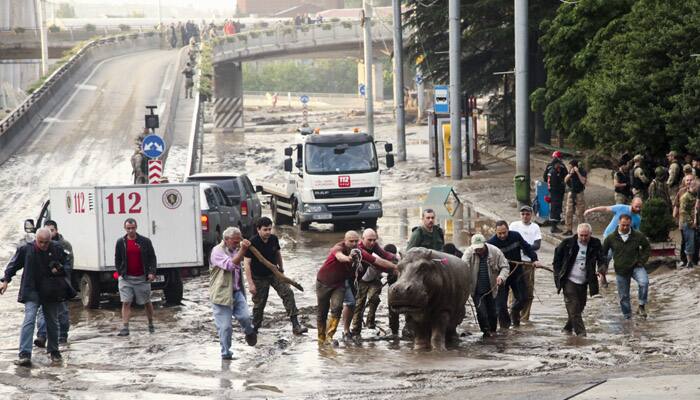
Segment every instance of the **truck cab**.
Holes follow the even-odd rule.
[[[283,188],[263,185],[263,191],[271,195],[271,203],[272,213],[276,223],[292,223],[300,226],[301,230],[307,230],[311,222],[328,223],[363,223],[367,226],[374,226],[383,213],[381,199],[380,165],[374,138],[368,134],[340,132],[303,134],[295,144],[285,149],[285,160],[286,182]],[[387,167],[391,168],[394,162],[391,143],[386,143],[384,147]]]

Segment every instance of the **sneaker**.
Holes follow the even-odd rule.
[[[647,318],[647,314],[645,309],[645,305],[639,305],[638,311],[637,312],[641,317],[645,319]]]
[[[20,354],[19,358],[18,359],[14,361],[14,364],[18,366],[27,367],[31,366],[31,358],[29,355],[25,354]]]
[[[233,354],[229,353],[230,354],[224,355],[220,358],[223,360],[230,361],[228,360],[233,360]]]
[[[40,348],[45,348],[47,340],[46,337],[37,336],[33,343],[34,343],[34,345]]]
[[[155,328],[153,324],[149,324],[148,326],[148,330],[151,334],[155,332]]]
[[[130,332],[128,327],[123,327],[119,332],[117,335],[118,336],[129,336]]]
[[[570,230],[568,230],[564,232],[563,235],[565,236],[569,236],[573,235],[573,232]]]
[[[565,327],[561,329],[561,333],[565,334],[570,335],[573,333],[573,330]]]
[[[255,346],[257,343],[257,333],[255,332],[252,333],[245,336],[246,343],[250,346]]]
[[[51,361],[57,363],[63,361],[61,353],[58,351],[54,351],[50,353],[50,357]]]

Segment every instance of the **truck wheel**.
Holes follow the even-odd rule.
[[[166,285],[163,290],[166,303],[173,305],[180,305],[183,297],[183,284],[179,269],[169,269],[166,274]]]
[[[80,297],[83,306],[89,308],[97,308],[100,300],[100,283],[97,274],[89,272],[84,272],[80,278]]]
[[[291,218],[286,215],[279,213],[278,210],[277,200],[276,197],[272,197],[271,202],[271,211],[273,218],[274,223],[277,225],[287,225],[292,223]]]
[[[294,203],[293,212],[293,224],[299,226],[300,230],[304,231],[308,231],[310,226],[310,222],[302,222],[300,218],[300,216],[297,210],[298,208],[298,203],[296,202]]]

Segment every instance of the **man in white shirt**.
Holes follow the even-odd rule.
[[[525,205],[520,208],[521,220],[510,223],[509,230],[518,232],[531,247],[535,252],[540,248],[542,237],[539,225],[532,221],[533,209],[529,206]],[[521,312],[521,320],[525,321],[529,320],[531,306],[534,299],[535,267],[529,267],[524,269],[523,279],[525,279],[526,293],[526,299],[523,310]],[[522,261],[527,262],[531,261],[529,257],[522,253]]]

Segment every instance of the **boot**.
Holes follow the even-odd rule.
[[[298,321],[298,320],[297,316],[292,316],[291,318],[290,316],[291,323],[292,321],[293,333],[296,335],[300,335],[307,332],[308,330],[307,328],[301,325]]]
[[[519,327],[520,325],[520,312],[518,311],[513,310],[512,312],[511,310],[510,317],[512,322],[512,326],[515,327]]]
[[[325,336],[326,343],[332,343],[333,339],[333,337],[338,327],[340,321],[339,317],[331,316],[328,321]]]
[[[326,339],[326,324],[324,323],[317,322],[317,330],[318,344],[320,345],[325,343]]]
[[[373,303],[370,303],[366,320],[366,327],[369,329],[376,329],[375,318],[377,306]]]
[[[552,222],[551,233],[561,233],[562,231],[557,226],[558,223],[556,222]]]

